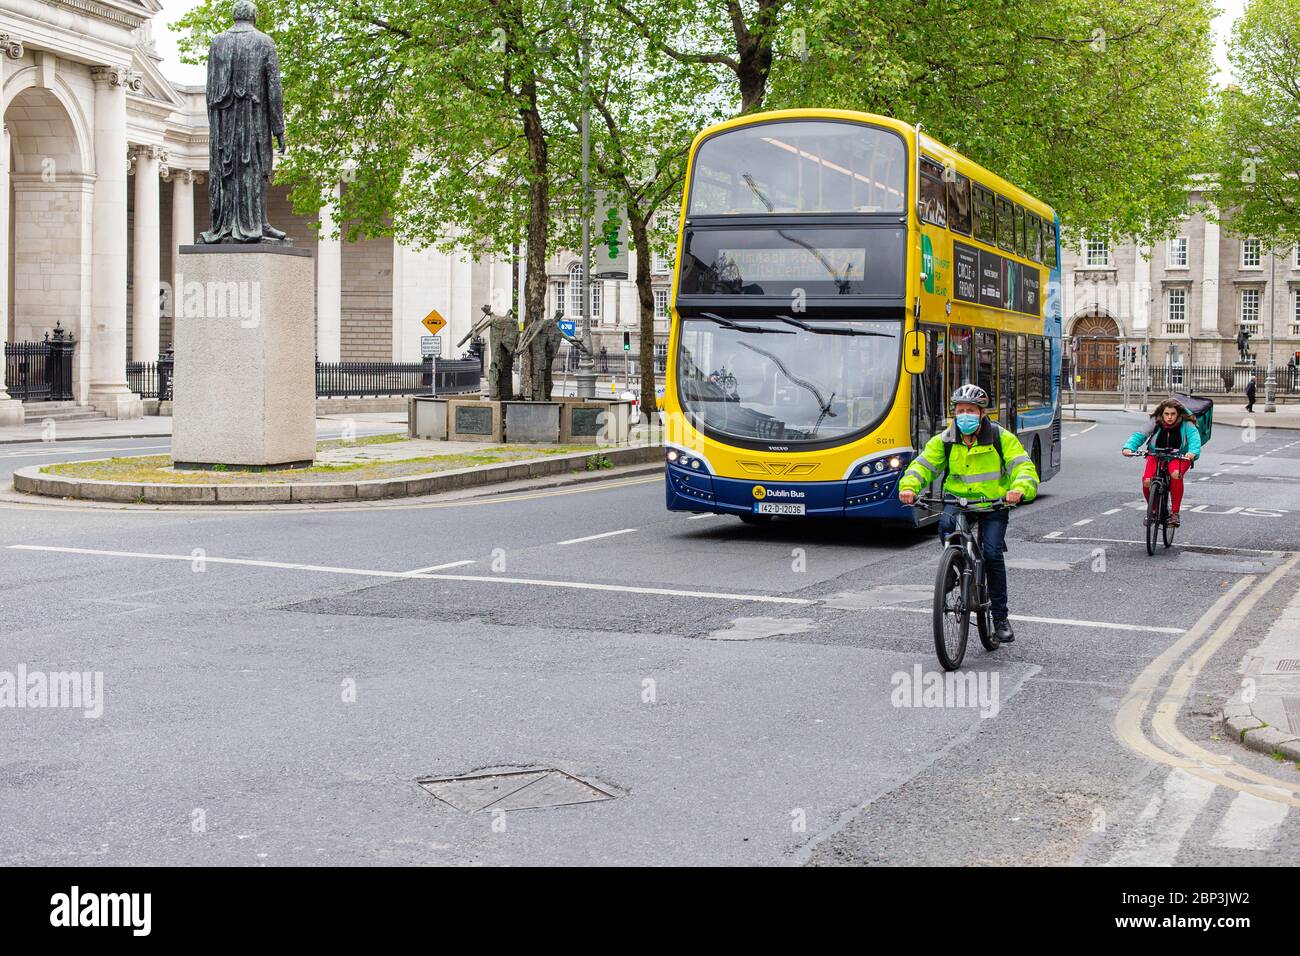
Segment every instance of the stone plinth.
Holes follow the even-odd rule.
[[[502,403],[505,408],[505,442],[510,443],[558,443],[560,439],[560,404],[551,402],[512,401]]]
[[[309,250],[269,244],[181,246],[175,294],[174,377],[172,456],[178,467],[245,466],[254,468],[302,466],[314,461],[316,396],[314,311],[315,275]]]

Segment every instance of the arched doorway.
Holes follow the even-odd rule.
[[[89,336],[90,264],[90,231],[94,178],[90,173],[89,147],[84,120],[71,114],[65,100],[76,110],[76,97],[66,91],[61,95],[38,85],[35,67],[15,72],[5,85],[4,121],[8,142],[5,227],[8,240],[5,268],[6,342],[38,342],[58,324],[83,344]],[[73,380],[76,397],[84,401],[89,351],[79,345],[74,352]]]
[[[1078,317],[1074,320],[1069,335],[1076,342],[1075,359],[1076,388],[1083,391],[1116,391],[1119,386],[1119,365],[1116,348],[1119,344],[1119,326],[1111,316],[1095,313]]]

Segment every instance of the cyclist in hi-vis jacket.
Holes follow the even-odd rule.
[[[989,401],[987,393],[978,386],[967,384],[960,386],[951,397],[954,420],[945,431],[932,436],[919,456],[912,461],[898,485],[900,501],[907,506],[915,502],[918,491],[928,486],[939,473],[947,471],[942,490],[960,498],[1004,498],[1011,505],[1034,500],[1040,479],[1031,459],[1015,434],[991,421],[986,414]],[[1015,640],[1008,620],[1008,584],[1003,549],[1010,514],[1003,509],[980,517],[985,565],[996,638],[1002,645]],[[954,505],[948,505],[939,521],[942,536],[955,528]]]

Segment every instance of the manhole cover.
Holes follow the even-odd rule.
[[[470,814],[491,810],[506,811],[551,808],[613,799],[613,794],[560,770],[544,769],[477,774],[453,777],[420,779],[417,783],[438,800],[462,812]]]
[[[1279,672],[1300,672],[1300,659],[1282,659],[1278,661],[1276,669]]]

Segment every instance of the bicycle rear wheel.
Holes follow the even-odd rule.
[[[965,557],[960,549],[951,547],[944,550],[939,565],[935,588],[933,615],[934,640],[938,659],[945,670],[952,671],[959,668],[963,660],[967,642],[970,619],[969,611],[963,605],[961,593],[961,578],[965,565]]]
[[[1162,503],[1164,494],[1163,489],[1158,483],[1153,482],[1150,491],[1150,498],[1147,514],[1146,529],[1146,546],[1148,554],[1154,556],[1157,541],[1162,523]]]
[[[1167,550],[1172,544],[1176,529],[1169,523],[1170,515],[1168,498],[1166,498],[1161,525],[1163,545]]]

